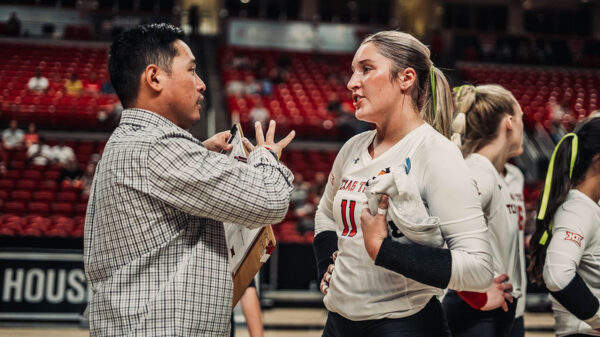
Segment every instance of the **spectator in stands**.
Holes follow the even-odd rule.
[[[23,140],[26,148],[28,148],[33,144],[38,142],[39,140],[39,135],[37,132],[35,123],[30,123],[28,127],[28,131],[24,136]]]
[[[63,140],[56,145],[51,148],[51,153],[52,160],[64,166],[71,161],[75,161],[75,156],[74,152],[72,148],[66,145]]]
[[[101,88],[103,84],[102,83],[98,78],[96,74],[97,73],[91,72],[87,80],[83,82],[83,90],[88,93],[92,93],[92,94],[100,92]]]
[[[78,162],[74,159],[70,159],[63,164],[60,170],[60,174],[58,180],[59,183],[63,186],[82,187],[82,182],[80,181],[84,173],[82,169],[79,166]]]
[[[2,140],[4,144],[4,148],[8,150],[15,150],[20,149],[23,145],[24,132],[18,128],[18,121],[14,119],[10,121],[9,128],[3,131],[2,136]]]
[[[9,18],[6,23],[6,29],[7,35],[12,36],[18,36],[20,35],[21,27],[21,22],[19,18],[18,17],[16,12],[12,12]]]
[[[114,88],[110,82],[111,81],[104,81],[102,84],[101,89],[101,93],[104,94],[115,94],[115,92]]]
[[[38,142],[31,145],[27,150],[28,162],[34,165],[41,166],[46,166],[50,164],[53,160],[52,151],[49,145],[45,144],[45,139],[40,136]]]
[[[7,164],[8,158],[5,151],[3,146],[1,146],[1,139],[0,141],[0,178],[4,175],[7,169]]]
[[[247,75],[245,78],[243,85],[244,85],[244,94],[247,96],[255,95],[260,93],[260,86],[256,81],[254,76],[252,75]]]
[[[78,77],[76,73],[72,73],[70,78],[66,80],[64,85],[65,91],[67,95],[78,95],[82,92],[83,88],[83,84],[81,80]]]
[[[337,123],[339,127],[340,140],[347,140],[353,136],[357,133],[357,126],[358,122],[351,112],[343,103],[335,92],[331,92],[328,96],[327,108],[329,111],[337,116]]]
[[[259,70],[258,83],[260,87],[260,95],[265,96],[271,96],[273,93],[273,84],[271,81],[265,68],[262,68]]]
[[[28,85],[29,90],[33,91],[37,93],[41,93],[45,92],[48,88],[49,86],[49,82],[47,78],[43,76],[41,70],[37,69],[34,76],[29,79],[27,87]]]
[[[243,96],[245,91],[244,83],[242,81],[233,79],[235,80],[233,80],[229,81],[226,88],[226,92],[228,95],[232,95],[239,98]]]
[[[255,98],[255,101],[254,106],[250,111],[250,116],[252,120],[252,126],[253,124],[254,126],[255,122],[260,122],[264,129],[265,128],[266,128],[269,118],[269,112],[263,105],[263,103],[259,96],[258,98]]]
[[[99,159],[99,154],[98,159],[94,159],[94,154],[90,159],[80,180],[82,192],[82,196],[89,196],[90,191],[92,183],[96,169],[97,163]]]

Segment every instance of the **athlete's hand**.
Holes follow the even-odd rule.
[[[288,135],[277,143],[274,142],[275,131],[276,127],[276,122],[273,120],[271,120],[267,131],[264,136],[261,123],[257,121],[255,124],[255,135],[257,144],[256,145],[257,147],[264,146],[269,148],[277,153],[278,158],[281,158],[281,154],[283,149],[292,141],[295,136],[295,131],[292,130]],[[250,141],[245,138],[243,140],[243,144],[246,149],[249,153],[253,151],[255,147],[251,143]]]
[[[513,303],[512,292],[513,288],[512,284],[508,282],[509,278],[507,274],[502,274],[495,278],[491,287],[486,291],[487,297],[487,301],[485,305],[480,309],[483,311],[487,311],[496,309],[502,307],[505,312],[509,311],[507,302]]]
[[[230,131],[225,131],[218,133],[203,142],[203,144],[208,150],[216,152],[224,151],[226,152],[230,151],[233,147],[233,145],[227,143],[228,139],[232,136],[231,135]]]
[[[334,264],[336,260],[338,255],[338,251],[336,251],[332,254],[332,258],[334,263],[329,265],[327,270],[322,279],[320,283],[320,289],[323,294],[326,295],[328,290],[332,275],[335,266]]]
[[[388,230],[386,220],[386,215],[389,201],[389,197],[383,193],[379,201],[377,214],[371,215],[368,207],[364,208],[361,214],[361,225],[365,247],[370,257],[375,260],[382,244],[383,240],[388,237]]]

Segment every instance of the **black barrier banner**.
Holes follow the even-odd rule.
[[[83,266],[83,257],[81,251],[69,252],[63,252],[37,250],[33,251],[0,251],[0,320],[65,321],[81,321],[89,296]]]

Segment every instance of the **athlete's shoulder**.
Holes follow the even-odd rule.
[[[600,221],[600,207],[591,199],[578,190],[573,189],[568,193],[567,197],[555,214],[553,222],[555,228],[566,227],[577,228],[585,232],[591,230],[596,231],[597,226]]]
[[[505,164],[506,174],[506,180],[509,181],[515,180],[523,182],[524,180],[524,176],[521,170],[515,165],[508,163]]]
[[[437,131],[428,124],[423,127],[421,149],[422,151],[432,157],[436,158],[440,158],[440,155],[442,158],[453,157],[462,160],[463,158],[459,148],[452,142]]]

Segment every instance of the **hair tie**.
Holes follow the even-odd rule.
[[[466,87],[472,87],[475,93],[476,96],[477,94],[477,88],[474,86],[469,84],[466,84],[456,87],[453,88],[453,92],[456,93],[456,101],[459,101],[462,93],[462,90]]]
[[[437,111],[436,93],[435,74],[434,65],[432,64],[430,68],[430,80],[431,86],[432,100],[433,104],[434,118],[436,117]]]
[[[555,159],[558,149],[563,141],[568,138],[573,137],[572,144],[571,160],[570,161],[569,178],[572,178],[573,171],[577,156],[578,148],[578,137],[576,133],[568,133],[559,141],[554,150],[551,158],[546,176],[543,195],[539,213],[538,212],[537,220],[544,220],[546,214],[550,193],[553,174],[554,174],[553,169]],[[545,230],[541,237],[539,242],[541,245],[545,245],[549,235],[548,230]],[[547,229],[552,230],[552,222]]]

